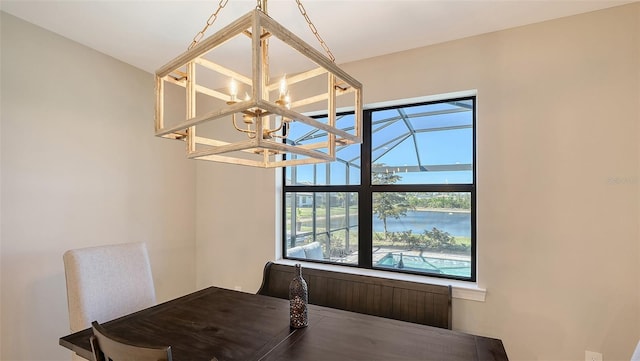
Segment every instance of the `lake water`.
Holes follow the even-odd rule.
[[[442,231],[447,232],[452,236],[471,237],[471,213],[457,212],[423,211],[408,211],[406,216],[396,219],[391,217],[387,219],[387,230],[390,232],[398,232],[411,230],[415,234],[420,234],[426,230],[431,231],[434,226]],[[334,216],[331,220],[331,229],[337,229],[345,226],[345,220],[343,216]],[[383,222],[374,215],[373,218],[373,228],[374,232],[384,232]],[[353,214],[350,217],[350,225],[355,227],[358,223],[358,216]],[[310,221],[307,219],[305,225],[311,226]]]
[[[412,230],[415,235],[421,233],[425,230],[430,230],[435,227],[454,236],[471,237],[471,213],[453,212],[425,211],[410,211],[404,216],[399,219],[391,218],[387,218],[387,231],[392,232],[396,232]],[[373,230],[376,232],[383,232],[384,228],[383,223],[375,214],[373,217]]]

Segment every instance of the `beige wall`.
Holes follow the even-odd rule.
[[[193,291],[195,287],[195,164],[184,159],[183,144],[153,137],[153,77],[149,74],[1,12],[2,55],[1,152],[1,321],[2,360],[69,360],[71,353],[58,345],[58,338],[69,331],[62,253],[71,248],[134,241],[147,241],[158,298],[162,301]]]
[[[473,89],[478,91],[478,222],[479,284],[487,289],[486,302],[454,300],[454,329],[502,338],[511,360],[584,360],[584,350],[603,352],[605,360],[628,360],[640,334],[640,148],[640,4],[635,4],[485,35],[344,65],[365,87],[365,103],[371,103]],[[273,172],[198,163],[197,207],[198,287],[203,287],[211,283],[231,288],[238,285],[251,292],[260,284],[259,262],[274,255],[275,199],[269,192],[276,176]]]
[[[640,3],[428,47],[345,65],[365,86],[365,103],[370,103],[472,89],[478,90],[478,199],[479,285],[487,288],[486,302],[454,300],[454,329],[502,338],[511,360],[584,360],[584,349],[603,352],[606,360],[627,360],[640,335],[640,83]],[[164,299],[212,284],[254,292],[260,284],[262,264],[275,256],[276,212],[276,171],[183,161],[182,144],[150,137],[152,112],[152,76],[2,13],[2,220],[1,224],[2,316],[2,360],[64,360],[68,355],[56,342],[68,330],[61,253],[71,247],[143,239],[149,242],[159,297]]]

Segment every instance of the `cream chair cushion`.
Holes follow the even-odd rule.
[[[70,250],[64,253],[63,257],[66,279],[70,328],[73,333],[90,327],[92,321],[105,322],[136,311],[152,306],[156,303],[155,289],[146,246],[144,243],[121,244]]]

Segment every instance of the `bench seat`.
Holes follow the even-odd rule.
[[[303,276],[308,285],[310,304],[422,324],[443,328],[451,329],[452,323],[452,313],[451,309],[452,295],[451,286],[435,285],[338,272],[304,267]],[[257,294],[289,299],[289,284],[294,276],[294,266],[269,262],[265,265],[262,284]]]

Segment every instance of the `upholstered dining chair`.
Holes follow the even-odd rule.
[[[91,321],[104,322],[155,305],[156,299],[154,284],[147,249],[145,243],[127,243],[121,244],[75,249],[65,252],[63,257],[66,281],[70,329],[72,333],[91,327]],[[73,360],[83,360],[74,354]]]
[[[97,321],[92,322],[93,334],[90,340],[94,358],[94,361],[172,361],[171,346],[160,347],[156,347],[136,345],[131,344],[127,341],[119,338],[112,335],[108,335],[105,330]]]

